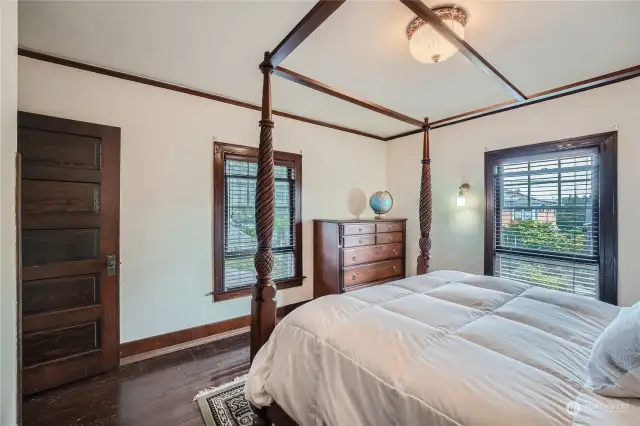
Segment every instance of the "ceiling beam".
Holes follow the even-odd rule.
[[[420,0],[399,0],[414,13],[425,22],[430,25],[441,35],[449,41],[469,60],[486,74],[493,78],[505,87],[518,102],[527,99],[527,97],[470,45],[461,38],[443,22],[441,18]]]
[[[293,29],[280,43],[275,49],[268,54],[260,65],[275,68],[291,53],[330,16],[347,0],[320,0],[314,6]]]
[[[318,81],[295,72],[281,67],[276,67],[273,74],[312,89],[378,113],[397,120],[419,127],[423,127],[423,121],[411,117],[374,103],[348,94]]]
[[[430,122],[430,129],[436,129],[483,117],[550,100],[570,95],[640,77],[640,65],[630,67],[595,77],[541,92],[532,95],[524,101],[510,101],[482,108]],[[413,130],[384,138],[387,141],[423,132],[420,130]]]

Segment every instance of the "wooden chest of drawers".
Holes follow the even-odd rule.
[[[314,298],[330,294],[337,294],[391,281],[405,277],[405,229],[406,219],[377,219],[359,220],[314,220]]]

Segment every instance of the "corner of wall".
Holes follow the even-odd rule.
[[[18,421],[17,414],[17,372],[16,275],[16,265],[15,194],[15,155],[17,147],[17,52],[18,42],[17,1],[4,0],[0,5],[0,165],[0,289],[2,296],[0,300],[0,340],[2,347],[0,358],[0,423],[4,426],[16,425]]]

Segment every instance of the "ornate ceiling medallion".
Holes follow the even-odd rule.
[[[410,50],[413,57],[420,62],[425,63],[437,63],[445,60],[452,56],[457,52],[457,48],[434,30],[432,26],[426,23],[421,18],[417,17],[407,26],[407,34],[410,44]],[[435,14],[461,38],[464,39],[464,31],[467,21],[467,16],[464,11],[456,7],[439,7],[432,9]]]

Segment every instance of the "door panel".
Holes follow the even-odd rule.
[[[39,280],[24,281],[22,300],[24,314],[30,314],[85,307],[100,303],[99,296],[99,275],[91,275],[67,277]]]
[[[22,156],[21,227],[22,265],[23,390],[26,395],[90,376],[117,367],[119,338],[118,321],[118,276],[106,274],[106,255],[118,255],[120,132],[118,128],[20,112],[19,116],[18,149]]]
[[[52,129],[21,127],[18,131],[18,148],[22,156],[23,162],[35,165],[40,165],[70,168],[100,169],[100,157],[101,137],[97,137],[74,134],[61,128],[62,132]]]
[[[25,333],[23,336],[23,365],[27,367],[70,356],[89,352],[99,348],[99,343],[96,338],[99,333],[96,322],[92,322],[73,326],[31,333]]]
[[[42,214],[83,212],[97,215],[99,212],[99,184],[91,183],[68,182],[37,180],[31,180],[25,179],[22,183],[22,210],[24,214]]]
[[[96,259],[99,253],[99,241],[100,229],[56,229],[54,230],[24,230],[22,238],[23,254],[23,267],[72,261]]]

